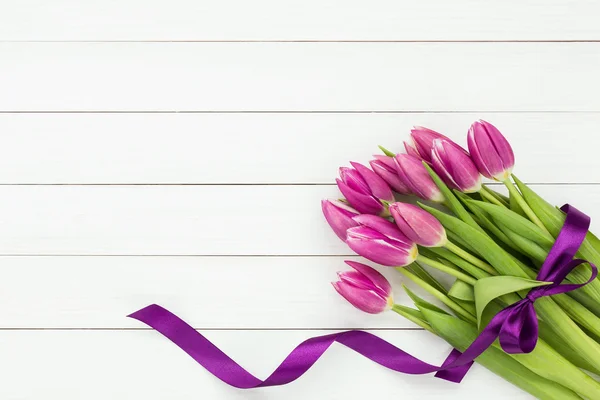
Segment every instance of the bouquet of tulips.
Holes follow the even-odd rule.
[[[384,267],[392,267],[442,304],[435,305],[404,287],[415,308],[394,303],[391,286],[384,276],[371,267],[354,261],[346,261],[352,270],[339,273],[339,280],[333,283],[335,290],[356,308],[371,314],[391,310],[445,340],[458,351],[465,351],[485,328],[500,312],[530,296],[528,290],[550,284],[539,279],[538,273],[549,256],[568,215],[546,201],[513,174],[514,155],[509,143],[496,127],[486,121],[476,121],[469,129],[467,139],[468,151],[441,134],[423,127],[415,127],[411,132],[411,142],[404,142],[405,153],[396,154],[382,147],[383,155],[376,155],[369,167],[353,162],[351,168],[342,167],[337,184],[345,199],[322,201],[322,210],[333,231],[357,254]],[[562,283],[578,289],[536,299],[533,315],[540,330],[526,352],[506,351],[506,344],[496,341],[474,360],[539,399],[600,399],[600,385],[593,374],[600,375],[600,282],[595,277],[593,263],[600,265],[600,240],[585,228],[585,240],[572,253],[589,262],[571,270]],[[443,285],[428,272],[429,267],[455,278],[453,285]],[[501,194],[482,183],[482,176],[503,183],[507,190]]]

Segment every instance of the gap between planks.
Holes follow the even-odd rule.
[[[280,186],[284,187],[293,186],[322,186],[327,187],[336,186],[336,183],[316,183],[312,182],[284,183],[280,183],[276,182],[272,183],[249,183],[245,182],[233,183],[194,183],[190,182],[172,183],[75,183],[0,183],[0,186],[218,186]],[[526,181],[526,185],[547,186],[595,186],[600,185],[598,182],[579,182],[575,183],[569,182],[532,182]],[[502,187],[503,184],[496,182],[485,182],[485,186],[493,186]]]
[[[193,328],[197,331],[339,331],[352,330],[375,331],[424,331],[424,329],[419,327],[409,328],[370,328],[366,327],[362,328],[354,328],[341,327],[337,328]],[[0,331],[150,331],[154,329],[148,327],[134,328],[118,328],[114,327],[90,328],[81,327],[73,328],[57,328],[29,327],[25,328],[15,327],[2,327]]]
[[[599,43],[600,39],[572,39],[562,40],[558,39],[550,40],[521,40],[517,39],[509,40],[496,40],[492,39],[482,40],[319,40],[315,39],[277,40],[180,40],[128,40],[124,39],[122,40],[0,40],[0,43],[103,43]]]
[[[435,111],[421,110],[0,110],[0,114],[471,114],[475,113],[496,114],[599,114],[600,110],[585,110],[581,111],[575,110],[524,110],[519,110],[439,110]]]

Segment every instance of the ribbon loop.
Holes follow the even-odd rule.
[[[524,299],[505,308],[495,315],[464,353],[453,350],[440,367],[422,361],[374,335],[361,331],[348,331],[311,338],[298,345],[269,377],[263,381],[253,376],[193,328],[171,312],[155,304],[146,307],[128,316],[150,326],[169,339],[215,376],[231,386],[244,389],[287,384],[301,377],[335,341],[389,369],[406,374],[424,374],[436,372],[436,377],[458,383],[468,371],[474,360],[499,339],[502,349],[508,353],[528,353],[534,350],[538,339],[538,322],[534,306],[536,299],[575,290],[593,281],[598,273],[596,266],[589,262],[592,272],[588,281],[581,284],[561,284],[569,273],[587,261],[574,258],[589,229],[590,218],[571,206],[565,205],[561,208],[566,214],[565,222],[536,279],[552,283],[531,289]]]

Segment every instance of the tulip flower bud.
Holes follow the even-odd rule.
[[[358,226],[358,223],[352,219],[360,213],[339,200],[322,200],[322,211],[327,221],[337,236],[344,241],[346,240],[346,230],[352,227]]]
[[[410,143],[405,141],[404,144],[406,154],[410,155],[419,159],[422,159],[419,153],[414,146]]]
[[[432,166],[437,173],[445,182],[448,186],[466,193],[473,193],[481,190],[481,176],[476,166],[466,152],[461,148],[453,144],[439,139],[435,139],[432,151]]]
[[[431,155],[434,140],[439,139],[448,140],[446,141],[453,142],[449,138],[437,132],[427,128],[418,126],[414,126],[410,135],[414,144],[414,148],[419,155],[418,159],[420,158],[430,163],[432,162]],[[409,151],[407,147],[407,154],[412,154],[412,151]],[[406,149],[406,143],[405,146]]]
[[[393,157],[379,155],[375,155],[376,160],[369,161],[374,172],[387,182],[392,189],[398,193],[403,194],[410,194],[410,190],[400,178],[397,171]]]
[[[390,202],[394,200],[393,194],[388,184],[377,174],[359,163],[351,162],[352,168],[344,167],[340,168],[340,179],[336,180],[338,187],[349,203],[357,210],[362,213],[381,215],[388,212],[382,201]]]
[[[515,164],[514,154],[510,145],[506,139],[494,125],[482,120],[472,123],[468,133],[468,147],[472,158],[482,175],[488,178],[500,181],[505,181],[510,175]]]
[[[447,243],[447,239],[445,230],[441,223],[431,214],[417,206],[410,204],[397,202],[390,205],[390,211],[394,219],[396,224],[402,233],[412,241],[424,247],[439,247],[443,246]]]
[[[440,203],[444,201],[444,196],[434,182],[420,159],[406,154],[398,154],[395,156],[396,168],[400,179],[407,185],[410,190],[420,198]]]
[[[416,244],[402,234],[395,224],[381,217],[365,214],[353,218],[360,226],[348,229],[346,242],[353,251],[362,256],[372,261],[382,265],[399,267],[409,265],[415,260],[418,255]]]
[[[351,304],[358,309],[371,314],[377,314],[392,308],[394,304],[391,285],[385,277],[377,271],[371,267],[357,262],[349,261],[344,261],[355,270],[351,271],[338,272],[339,281],[331,283],[335,290]]]

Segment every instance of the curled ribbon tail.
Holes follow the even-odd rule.
[[[155,304],[148,306],[128,316],[146,324],[165,336],[216,377],[234,387],[244,389],[287,384],[297,379],[312,367],[329,347],[336,342],[391,370],[407,374],[423,374],[436,373],[436,377],[457,383],[461,381],[476,358],[488,349],[498,338],[503,350],[508,353],[528,353],[534,351],[538,338],[538,321],[533,303],[539,298],[567,292],[580,288],[594,280],[598,273],[596,266],[589,262],[592,272],[589,280],[581,284],[561,284],[569,273],[586,261],[573,259],[586,236],[590,221],[589,217],[567,204],[561,208],[566,214],[565,222],[538,274],[537,281],[507,276],[483,278],[477,281],[484,301],[476,302],[478,322],[486,305],[505,294],[514,292],[505,290],[508,284],[515,291],[530,290],[526,297],[498,312],[464,352],[453,350],[440,367],[424,362],[371,333],[354,330],[309,338],[297,346],[266,380],[261,380],[252,375],[188,324],[169,311]],[[504,288],[498,286],[498,282],[504,282]]]

